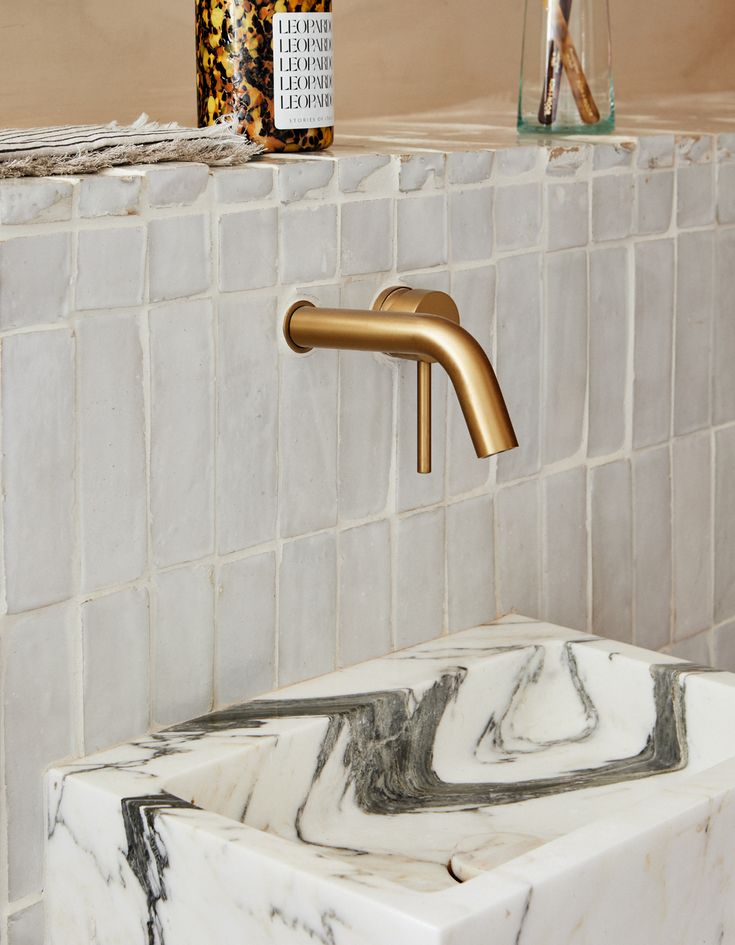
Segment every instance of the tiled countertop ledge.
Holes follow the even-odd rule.
[[[735,163],[735,92],[655,102],[639,102],[618,121],[620,133],[614,136],[550,138],[518,137],[513,126],[513,103],[481,100],[442,113],[340,124],[336,146],[323,154],[263,157],[243,167],[210,169],[199,164],[176,164],[114,168],[93,176],[0,180],[0,224],[16,226],[145,214],[147,209],[215,204],[249,204],[259,201],[284,203],[366,193],[404,193],[546,175],[576,177],[634,167],[642,171],[679,166]]]

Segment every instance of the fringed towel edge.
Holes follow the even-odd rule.
[[[185,128],[174,123],[164,124],[149,121],[144,113],[131,126],[122,126],[115,122],[101,126],[82,126],[67,129],[75,143],[64,146],[63,138],[50,145],[42,143],[49,140],[43,132],[62,132],[66,129],[28,129],[26,142],[33,141],[29,149],[23,150],[24,139],[16,132],[12,132],[14,139],[12,149],[4,149],[3,131],[0,131],[0,178],[14,178],[30,176],[63,176],[95,173],[111,167],[164,162],[197,162],[217,166],[243,165],[263,151],[263,147],[238,134],[232,119],[201,129]],[[85,136],[90,140],[82,141]]]

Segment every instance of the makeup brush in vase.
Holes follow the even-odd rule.
[[[547,29],[547,62],[538,117],[540,124],[552,126],[556,120],[562,71],[566,73],[580,117],[585,124],[596,124],[600,119],[600,115],[587,81],[582,65],[573,43],[568,26],[573,0],[548,0]]]

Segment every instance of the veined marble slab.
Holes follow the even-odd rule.
[[[735,942],[735,676],[525,618],[511,617],[306,682],[109,750],[49,774],[47,911],[50,945],[386,945],[715,945]]]

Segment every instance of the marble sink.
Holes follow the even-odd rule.
[[[303,683],[53,770],[48,775],[47,919],[50,945],[430,945],[710,945],[735,943],[735,676],[577,632],[514,616]]]

